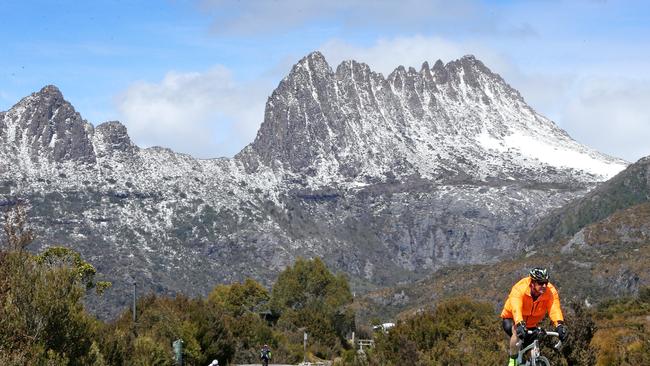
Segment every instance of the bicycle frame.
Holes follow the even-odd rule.
[[[552,336],[559,337],[559,334],[556,332],[546,331],[540,328],[535,331],[527,330],[527,334],[531,335],[537,332],[537,335],[531,344],[524,348],[519,351],[517,359],[517,364],[523,366],[536,366],[538,358],[543,358],[542,362],[548,365],[548,360],[542,357],[538,339],[542,336]],[[524,355],[530,350],[530,356],[526,363],[523,363]],[[559,349],[562,342],[558,341],[554,348]],[[523,342],[519,342],[518,345],[519,345]]]

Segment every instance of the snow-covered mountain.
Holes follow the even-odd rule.
[[[574,141],[551,121],[538,114],[524,102],[523,98],[501,78],[472,56],[467,56],[447,64],[437,61],[431,69],[426,61],[419,72],[412,68],[399,67],[386,78],[370,70],[367,65],[353,61],[342,62],[334,73],[320,53],[314,52],[300,61],[269,98],[264,121],[255,141],[237,157],[256,156],[262,164],[305,174],[310,183],[317,185],[343,179],[363,183],[365,178],[375,178],[386,174],[405,175],[418,174],[424,178],[440,182],[459,176],[480,180],[495,179],[526,179],[551,182],[568,180],[601,181],[614,175],[626,165],[623,161],[606,156]]]
[[[95,303],[105,316],[114,314],[118,306],[128,303],[118,295],[127,292],[133,275],[148,291],[204,294],[219,282],[239,280],[247,276],[267,281],[298,256],[322,256],[334,269],[347,271],[358,289],[416,279],[433,269],[452,264],[494,262],[516,250],[527,250],[519,235],[550,210],[582,194],[624,168],[628,163],[599,153],[572,140],[565,132],[527,106],[520,94],[471,55],[444,65],[440,60],[431,69],[426,62],[420,71],[399,67],[386,78],[355,61],[344,61],[334,73],[321,54],[314,52],[297,63],[268,100],[264,120],[255,140],[232,159],[197,159],[162,148],[141,149],[132,143],[123,124],[111,121],[94,127],[81,117],[54,86],[47,86],[0,114],[0,206],[11,206],[18,201],[28,202],[38,238],[34,248],[61,243],[77,249],[116,285],[110,304]]]

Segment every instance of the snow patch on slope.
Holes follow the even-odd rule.
[[[626,164],[611,160],[606,160],[594,153],[594,151],[588,151],[572,141],[565,145],[538,136],[534,137],[521,131],[517,131],[504,137],[503,142],[506,148],[518,149],[522,155],[539,160],[540,162],[548,164],[552,166],[572,168],[578,170],[582,170],[602,176],[605,180],[610,178],[625,168]]]

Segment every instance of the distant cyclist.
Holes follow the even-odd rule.
[[[503,329],[510,338],[509,343],[509,366],[517,366],[516,360],[518,351],[517,343],[522,339],[524,348],[534,340],[526,335],[527,330],[536,328],[539,322],[548,314],[559,335],[560,340],[564,342],[568,334],[560,304],[558,291],[549,281],[549,274],[547,268],[534,268],[529,271],[529,276],[522,279],[513,286],[505,303],[501,314]]]
[[[260,353],[260,359],[262,360],[262,364],[265,366],[268,366],[268,364],[272,357],[272,354],[270,349],[268,345],[266,343],[261,350]]]

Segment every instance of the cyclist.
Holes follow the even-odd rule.
[[[260,359],[262,360],[262,364],[265,366],[267,366],[269,361],[271,360],[272,354],[270,349],[268,345],[266,344],[265,343],[261,351],[260,352]]]
[[[526,331],[534,329],[547,313],[557,330],[560,340],[564,342],[568,334],[560,304],[558,291],[549,281],[549,274],[547,269],[538,267],[530,270],[528,277],[523,278],[512,287],[501,314],[503,329],[510,338],[509,343],[509,366],[516,366],[519,339],[523,341],[522,348],[533,342],[532,337],[527,337]]]

